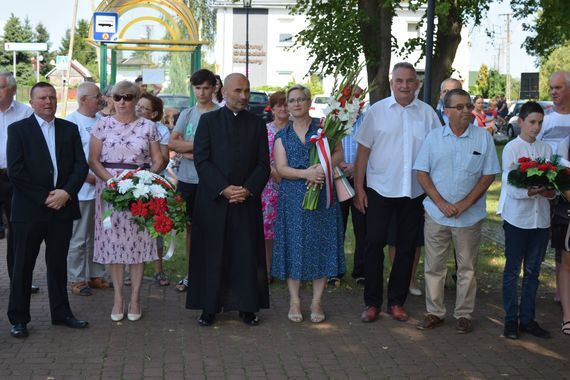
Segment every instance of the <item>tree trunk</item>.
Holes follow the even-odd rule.
[[[391,33],[392,21],[394,14],[394,9],[391,0],[358,0],[359,21],[361,25],[361,39],[366,62],[366,66],[368,78],[369,95],[371,104],[390,95],[389,77],[392,35]]]
[[[441,82],[452,74],[452,65],[455,58],[456,52],[461,40],[461,35],[462,21],[457,7],[450,1],[451,7],[448,14],[443,17],[438,17],[438,25],[437,29],[431,76],[432,80],[431,97],[431,105],[435,107],[439,99],[440,87]],[[419,93],[423,95],[423,85]]]

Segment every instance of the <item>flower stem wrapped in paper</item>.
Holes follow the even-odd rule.
[[[561,193],[570,189],[570,169],[560,165],[559,161],[560,157],[555,154],[550,161],[544,158],[538,158],[534,160],[528,157],[523,157],[519,158],[517,167],[508,173],[508,183],[513,186],[519,188],[541,187],[552,188]]]
[[[348,72],[342,81],[335,79],[334,89],[328,107],[324,109],[325,116],[321,121],[316,135],[312,136],[310,140],[313,145],[310,152],[310,165],[318,164],[322,166],[325,176],[326,207],[331,208],[333,201],[333,194],[334,178],[338,177],[338,181],[343,181],[342,186],[350,186],[342,173],[336,173],[332,165],[331,153],[343,137],[352,133],[352,127],[364,105],[364,99],[368,90],[360,88],[358,76],[364,65],[360,65],[353,70]],[[303,201],[302,207],[307,210],[316,210],[321,189],[321,187],[309,187],[306,191]]]
[[[185,203],[181,196],[175,192],[174,188],[169,181],[159,175],[146,170],[125,170],[118,177],[110,179],[103,190],[102,199],[112,206],[103,213],[103,229],[113,228],[110,219],[113,211],[129,212],[132,219],[139,227],[141,231],[146,230],[154,238],[170,234],[174,237],[176,231],[183,231],[186,227],[187,219]],[[175,249],[174,238],[172,238],[168,253],[162,258],[167,259],[171,257]]]

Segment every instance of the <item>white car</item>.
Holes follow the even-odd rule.
[[[330,100],[330,96],[324,95],[317,95],[313,98],[309,113],[312,118],[317,118],[319,119],[324,117],[325,116],[323,110],[327,107]]]

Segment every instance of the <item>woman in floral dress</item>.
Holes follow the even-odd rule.
[[[274,120],[267,124],[268,139],[270,156],[271,170],[271,176],[262,194],[262,201],[264,228],[264,232],[266,255],[267,272],[270,274],[274,234],[274,225],[277,215],[277,204],[279,183],[281,179],[275,168],[273,153],[274,140],[276,133],[284,127],[289,122],[289,115],[286,105],[286,97],[284,91],[277,91],[270,96],[269,101]],[[267,277],[271,282],[271,276]]]
[[[104,228],[102,216],[108,206],[101,198],[101,193],[107,182],[115,177],[123,171],[150,166],[150,171],[157,172],[162,168],[162,157],[159,145],[159,135],[154,122],[136,116],[135,109],[139,95],[139,88],[129,81],[122,81],[115,85],[112,92],[116,111],[114,115],[100,119],[92,130],[89,159],[90,168],[98,178],[96,185],[97,196],[96,202],[94,262],[109,264],[114,290],[114,303],[110,318],[114,321],[122,320],[124,316],[123,283],[124,264],[130,264],[132,291],[127,313],[128,319],[134,321],[141,318],[140,292],[143,276],[144,262],[157,260],[156,244],[147,231],[142,232],[130,218],[128,212],[112,212],[110,228]]]
[[[326,208],[326,192],[321,190],[316,210],[309,211],[302,208],[302,203],[307,186],[321,186],[324,182],[324,173],[320,164],[310,165],[309,157],[312,144],[309,139],[318,132],[319,121],[310,117],[309,112],[311,101],[310,90],[298,84],[287,91],[288,110],[291,116],[291,122],[275,135],[274,153],[276,169],[282,178],[279,189],[274,249],[272,264],[272,275],[278,278],[287,280],[290,297],[290,306],[288,318],[291,322],[302,322],[303,318],[301,311],[299,293],[301,281],[313,281],[313,292],[310,310],[310,321],[318,324],[326,319],[321,305],[321,301],[327,278],[345,272],[343,225],[340,207],[335,195],[331,208]],[[332,151],[331,157],[333,168],[343,160],[343,146],[339,143]]]

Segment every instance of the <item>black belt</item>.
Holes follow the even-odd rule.
[[[141,165],[132,164],[124,163],[111,163],[103,162],[102,165],[107,168],[120,169],[137,169],[141,167]]]

